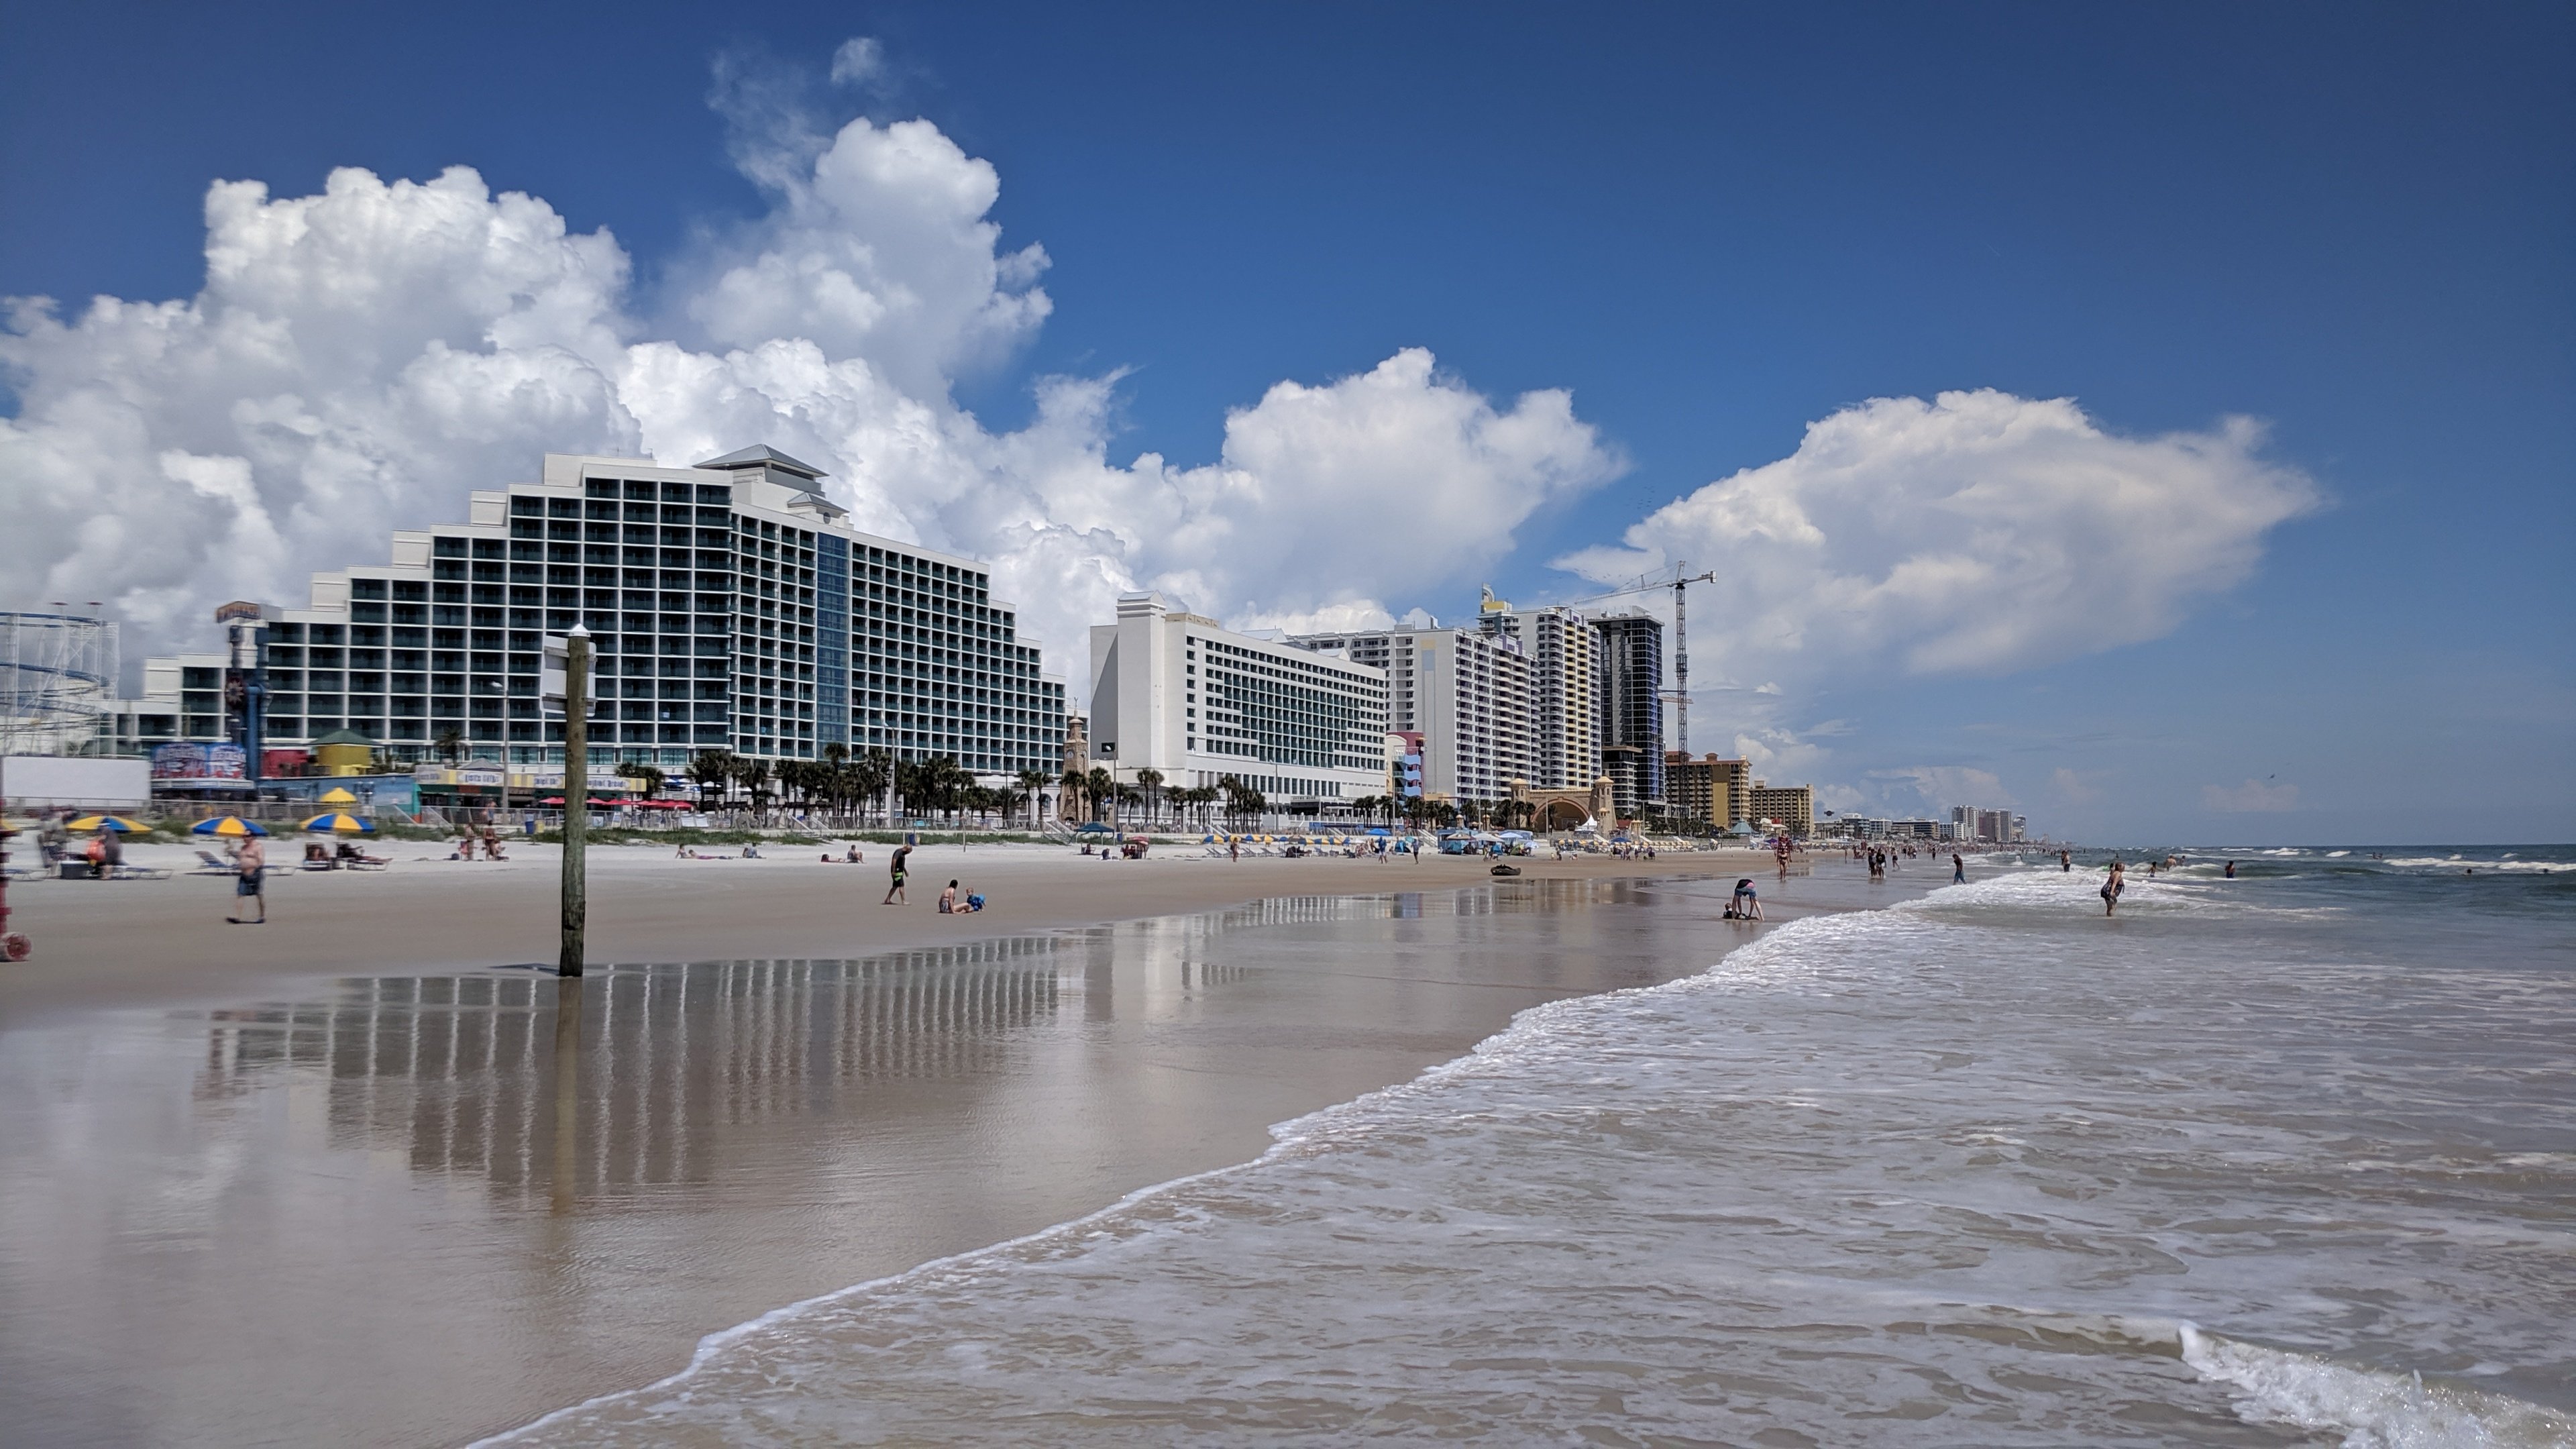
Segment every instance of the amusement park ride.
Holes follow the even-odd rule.
[[[6,901],[7,878],[6,867],[8,859],[7,840],[15,831],[5,821],[6,800],[0,798],[0,961],[19,962],[28,959],[33,948],[26,935],[8,929],[9,908]]]
[[[58,603],[45,611],[0,611],[0,754],[75,754],[96,740],[111,703],[118,667],[116,627],[106,621],[96,603],[84,615]],[[5,819],[5,800],[0,800],[0,962],[27,960],[32,946],[25,934],[9,930],[5,870],[11,829]]]

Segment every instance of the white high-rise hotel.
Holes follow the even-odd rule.
[[[1390,629],[1296,636],[1290,642],[1302,648],[1385,670],[1389,680],[1389,729],[1396,734],[1419,737],[1422,766],[1421,788],[1426,795],[1490,802],[1509,798],[1514,781],[1532,782],[1538,757],[1534,748],[1531,663],[1512,637],[1445,628],[1423,616],[1417,625]]]
[[[1227,629],[1212,619],[1170,609],[1158,594],[1122,595],[1115,624],[1093,626],[1090,750],[1096,762],[1131,780],[1135,770],[1153,768],[1172,787],[1196,789],[1232,776],[1278,803],[1350,801],[1387,793],[1387,676],[1385,670]]]
[[[390,561],[315,575],[306,608],[256,608],[264,744],[293,747],[345,729],[414,759],[449,750],[526,765],[562,761],[562,722],[545,718],[539,698],[542,639],[583,624],[597,643],[593,760],[641,760],[675,768],[708,748],[770,758],[813,758],[834,744],[916,760],[948,755],[976,773],[1055,772],[1066,727],[1063,683],[1044,674],[1037,646],[1018,638],[1013,606],[991,598],[987,572],[972,560],[855,531],[820,491],[820,470],[756,446],[688,468],[606,457],[546,455],[540,481],[472,495],[468,521],[393,534]],[[241,737],[240,711],[226,696],[241,663],[213,653],[151,661],[145,698],[124,703],[119,726],[126,746]]]

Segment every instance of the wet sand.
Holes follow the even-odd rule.
[[[577,986],[576,1033],[556,1007],[568,984],[527,969],[482,969],[550,906],[551,870],[406,882],[404,873],[292,882],[265,940],[317,942],[263,956],[255,928],[215,928],[212,960],[97,961],[95,973],[12,979],[0,1035],[0,1410],[15,1442],[50,1444],[450,1444],[678,1369],[699,1337],[787,1303],[1063,1222],[1148,1185],[1257,1156],[1273,1124],[1416,1074],[1496,1031],[1519,1009],[1570,994],[1647,984],[1700,969],[1751,934],[1716,919],[1737,865],[1669,858],[1622,869],[1705,867],[1723,880],[1631,879],[1591,862],[1497,882],[1461,862],[1074,862],[1062,856],[977,864],[1003,909],[962,921],[874,906],[884,877],[873,851],[866,871],[800,861],[609,865],[599,957],[671,964],[598,968]],[[66,942],[149,954],[166,909],[138,894],[112,914],[73,899],[29,921],[50,961]],[[1909,895],[1934,879],[1874,887],[1832,862],[1814,876],[1757,875],[1776,918]],[[1292,883],[1308,892],[1134,918],[1136,909]]]
[[[865,864],[821,863],[819,847],[778,847],[773,858],[684,860],[659,847],[601,847],[590,851],[588,957],[601,962],[750,956],[844,957],[980,937],[1214,909],[1272,896],[1459,887],[1489,880],[1486,862],[1456,856],[1393,864],[1337,858],[1212,860],[1196,847],[1160,851],[1139,862],[1083,856],[1059,846],[933,846],[913,853],[908,906],[884,906],[891,847],[864,845]],[[451,862],[429,842],[370,843],[395,863],[382,872],[271,870],[267,926],[226,926],[233,903],[229,877],[180,874],[169,880],[13,884],[13,926],[35,939],[35,958],[0,972],[0,1026],[63,1009],[123,1004],[219,1003],[302,979],[382,972],[469,969],[556,961],[560,850],[520,844],[501,862]],[[1602,858],[1522,860],[1527,880],[1763,874],[1773,863],[1757,851],[1727,850],[1632,861]],[[988,896],[986,912],[943,918],[934,909],[941,887],[954,877]],[[189,848],[147,844],[128,851],[131,863],[185,871],[199,864]],[[289,862],[295,843],[272,843],[273,862]]]

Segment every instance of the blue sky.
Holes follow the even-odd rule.
[[[740,163],[780,114],[814,130],[921,118],[999,175],[999,251],[1042,244],[1045,317],[940,364],[949,395],[987,439],[1028,437],[1043,377],[1094,380],[1094,447],[1117,470],[1145,452],[1199,470],[1229,449],[1228,418],[1285,380],[1320,389],[1423,347],[1448,385],[1505,413],[1528,391],[1566,389],[1589,451],[1533,464],[1499,544],[1291,600],[1298,573],[1243,565],[1205,584],[1231,612],[1349,602],[1468,614],[1478,580],[1523,603],[1592,590],[1553,562],[1604,545],[1703,484],[1792,458],[1809,426],[1867,401],[1986,389],[2027,401],[2073,398],[2086,425],[2114,438],[2219,437],[2233,416],[2265,425],[2245,456],[2305,480],[2308,492],[2219,541],[2260,551],[2230,578],[2102,620],[2098,648],[2037,639],[1927,671],[1886,638],[1754,647],[1755,596],[1722,591],[1694,610],[1694,677],[1740,685],[1699,699],[1693,745],[1760,750],[1772,773],[1877,812],[2011,801],[2039,827],[2098,841],[2565,840],[2576,833],[2568,576],[2576,398],[2576,24],[2562,8],[1929,7],[1645,10],[1609,19],[1545,9],[826,7],[637,6],[589,16],[463,5],[397,17],[331,6],[206,14],[114,5],[10,16],[0,67],[0,294],[162,301],[205,286],[208,184],[256,178],[274,199],[314,195],[334,166],[423,183],[456,164],[548,205],[574,234],[606,229],[631,261],[621,337],[744,346],[705,316],[706,277],[778,230],[781,205]],[[2023,581],[1985,607],[2083,616],[2086,587]],[[33,400],[88,354],[19,350],[5,380]],[[2228,474],[2171,495],[2179,531],[2239,487]],[[163,439],[195,458],[245,457],[252,491],[274,492],[259,449]],[[826,70],[853,36],[877,40],[876,66],[836,87]],[[280,571],[350,562],[326,555],[281,522]],[[453,486],[417,498],[389,484],[387,509],[457,513]],[[1384,532],[1383,489],[1353,493],[1348,528]],[[922,527],[966,544],[965,500]],[[1131,580],[1175,578],[1178,565],[1129,553]],[[731,121],[708,102],[721,57]],[[2152,505],[2121,528],[2165,533]]]

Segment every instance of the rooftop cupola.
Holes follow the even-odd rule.
[[[848,512],[824,497],[818,483],[829,474],[764,444],[758,444],[693,465],[699,469],[730,472],[738,476],[755,472],[760,479],[791,491],[798,496],[790,501],[789,506],[802,508],[836,522]]]

